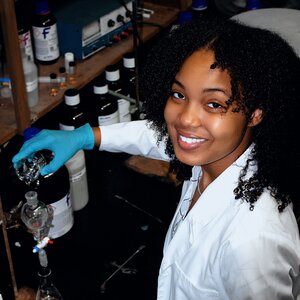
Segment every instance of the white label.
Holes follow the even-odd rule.
[[[130,106],[130,102],[124,99],[118,99],[118,100],[119,118],[120,122],[127,122],[131,121]]]
[[[59,237],[69,231],[73,225],[74,221],[73,217],[73,213],[70,194],[69,192],[68,194],[58,201],[55,202],[49,205],[53,208],[53,219],[49,233],[49,237],[53,239]]]
[[[108,115],[102,116],[98,116],[98,122],[99,126],[108,125],[112,124],[119,123],[119,113],[117,110],[115,113]]]
[[[81,180],[81,178],[86,172],[86,167],[82,168],[79,172],[75,173],[70,176],[69,177],[71,183],[73,183]]]
[[[45,27],[38,27],[32,26],[33,32],[34,41],[35,49],[35,55],[38,60],[43,61],[50,61],[55,59],[59,57],[59,48],[58,43],[57,28],[55,23],[54,25]]]
[[[38,88],[38,80],[36,79],[31,81],[26,81],[26,90],[27,92],[31,92]]]

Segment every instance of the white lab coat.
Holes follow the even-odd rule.
[[[197,180],[201,173],[201,167],[193,167],[192,180],[184,182],[181,199],[166,236],[158,281],[157,300],[208,300],[212,299],[227,300],[275,300],[300,299],[300,277],[299,273],[300,259],[300,245],[298,227],[291,205],[287,207],[282,214],[278,212],[277,204],[266,190],[255,204],[254,210],[250,212],[248,203],[239,200],[235,200],[233,191],[237,184],[239,174],[249,153],[249,148],[238,160],[229,167],[205,189],[200,198],[178,227],[176,232],[172,239],[172,230],[175,217],[183,200],[192,197],[197,185]],[[169,160],[164,151],[163,144],[157,145],[153,131],[146,128],[145,121],[121,123],[110,126],[102,127],[102,143],[100,149],[115,152],[125,152],[137,155],[144,155],[152,158]]]

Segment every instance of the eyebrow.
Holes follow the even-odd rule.
[[[228,97],[232,96],[227,93],[232,91],[227,91],[223,89],[215,87],[216,88],[210,88],[204,89],[204,93],[215,92],[220,92],[227,96]],[[174,78],[173,85],[174,83],[178,85],[182,88],[185,88],[183,84],[179,81],[175,79]]]

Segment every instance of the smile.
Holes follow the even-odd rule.
[[[181,140],[186,143],[189,144],[191,144],[203,142],[205,141],[205,139],[189,138],[181,135],[179,136],[180,140]]]

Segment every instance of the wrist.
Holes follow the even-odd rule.
[[[82,147],[80,148],[87,150],[93,149],[95,143],[95,139],[94,135],[93,130],[89,123],[86,123],[86,124],[76,129],[76,134],[78,134],[81,136],[82,140]]]
[[[93,130],[94,138],[94,145],[98,147],[100,146],[101,142],[101,132],[100,127],[93,127],[92,130]]]

